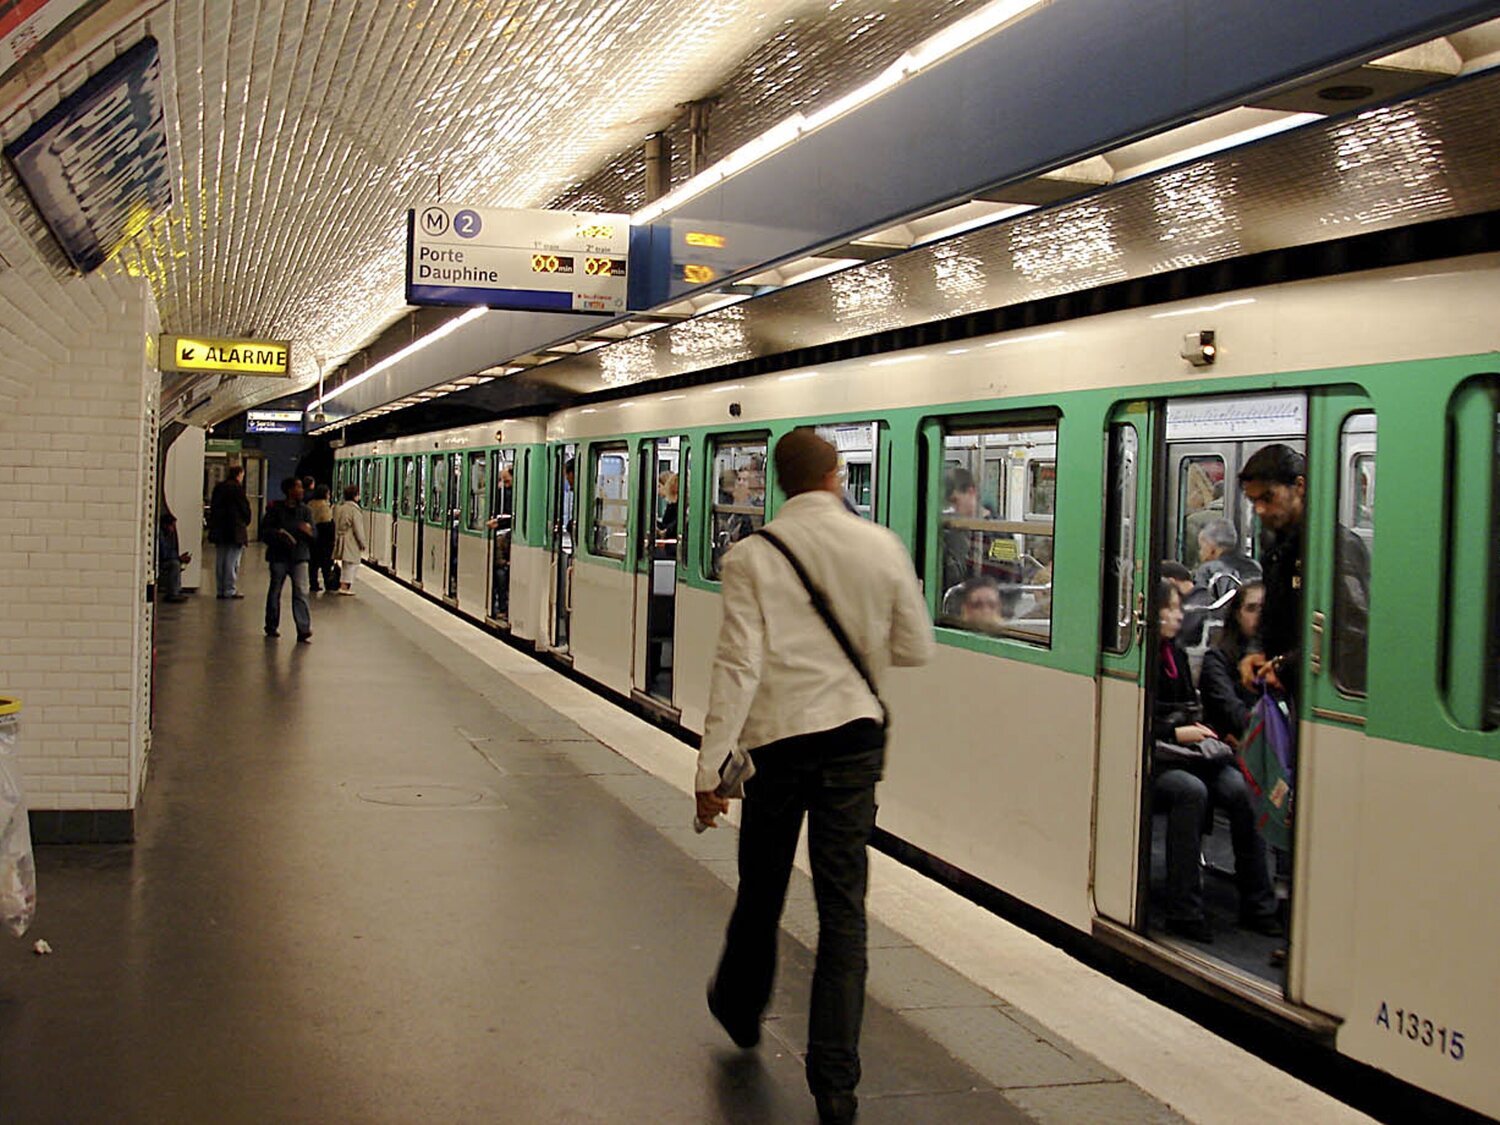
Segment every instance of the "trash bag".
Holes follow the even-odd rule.
[[[1250,789],[1258,827],[1267,844],[1274,848],[1291,850],[1294,785],[1294,746],[1290,711],[1284,700],[1275,691],[1265,690],[1252,710],[1249,723],[1241,741],[1238,763]]]
[[[18,765],[14,754],[15,724],[14,715],[0,715],[0,925],[17,937],[23,936],[33,920],[35,911],[36,882],[27,808],[20,782]]]

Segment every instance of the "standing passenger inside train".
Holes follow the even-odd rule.
[[[1163,579],[1158,588],[1160,650],[1153,710],[1153,798],[1155,810],[1167,812],[1165,929],[1169,932],[1205,944],[1213,941],[1213,931],[1204,908],[1200,841],[1213,807],[1222,807],[1229,818],[1242,926],[1260,934],[1277,935],[1282,932],[1268,870],[1266,845],[1257,827],[1250,791],[1231,751],[1203,721],[1186,653],[1178,639],[1183,617],[1180,593],[1170,581]]]
[[[1305,514],[1306,462],[1302,454],[1279,442],[1261,448],[1247,461],[1239,474],[1240,484],[1262,526],[1262,557],[1266,590],[1259,637],[1251,641],[1240,663],[1241,685],[1252,691],[1259,682],[1294,697],[1297,687],[1303,584],[1303,526]]]
[[[354,595],[353,582],[368,547],[364,537],[365,514],[358,502],[361,489],[355,483],[345,486],[342,501],[335,510],[333,519],[334,545],[331,553],[337,558],[339,565],[339,594],[349,596]]]
[[[290,577],[292,588],[292,611],[299,643],[310,643],[312,632],[308,600],[311,551],[315,535],[311,512],[303,502],[303,484],[297,477],[289,477],[282,482],[283,502],[268,507],[261,521],[261,539],[267,544],[266,557],[269,569],[269,580],[265,616],[265,632],[268,637],[279,637],[281,590]]]
[[[679,496],[679,478],[677,473],[667,469],[658,476],[658,494],[662,501],[661,511],[657,518],[657,540],[668,540],[674,545],[677,535]]]
[[[1204,655],[1200,671],[1200,691],[1206,724],[1222,734],[1226,742],[1238,749],[1240,737],[1246,730],[1258,694],[1242,685],[1238,670],[1240,662],[1259,633],[1261,615],[1265,597],[1264,582],[1252,580],[1239,587],[1229,604],[1224,624],[1214,643]]]
[[[1207,590],[1211,602],[1216,603],[1223,597],[1247,582],[1259,579],[1262,574],[1260,565],[1241,551],[1239,534],[1232,521],[1220,518],[1206,525],[1198,534],[1198,552],[1201,564],[1192,574],[1193,585]]]
[[[808,819],[810,861],[820,924],[812,991],[806,1073],[822,1122],[853,1122],[861,1070],[858,1048],[867,973],[866,924],[867,844],[874,824],[875,788],[884,764],[885,710],[877,688],[889,665],[922,665],[933,650],[932,629],[910,558],[893,532],[845,511],[836,449],[810,429],[797,429],[781,438],[774,451],[777,478],[788,499],[769,526],[724,555],[723,612],[696,782],[697,818],[709,824],[729,806],[719,787],[724,768],[748,750],[756,772],[744,785],[744,810],[739,842],[739,888],[719,966],[708,987],[708,1008],[740,1048],[755,1047],[775,974],[779,920],[804,817]]]
[[[208,525],[208,539],[216,548],[216,592],[219,599],[240,599],[244,596],[237,589],[240,564],[248,538],[248,528],[252,514],[243,484],[245,469],[241,463],[230,466],[224,479],[216,484],[211,495]]]

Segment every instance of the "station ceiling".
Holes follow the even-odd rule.
[[[108,266],[150,279],[165,332],[292,339],[293,382],[187,375],[167,384],[165,397],[213,399],[192,421],[206,425],[315,381],[407,317],[402,285],[407,207],[440,197],[482,206],[639,206],[643,182],[638,145],[649,132],[682,128],[683,104],[720,92],[722,111],[710,144],[726,152],[755,121],[734,107],[750,102],[775,115],[831,93],[978,4],[973,0],[715,0],[710,4],[642,0],[168,0],[156,4],[108,0],[88,6],[66,36],[0,84],[0,140],[12,140],[112,58],[148,34],[160,43],[176,200]],[[69,270],[9,168],[0,171],[0,203],[24,242],[0,245],[0,253],[36,253],[61,273]],[[433,311],[389,334],[416,333],[444,316]],[[690,145],[680,142],[674,155],[683,175]]]

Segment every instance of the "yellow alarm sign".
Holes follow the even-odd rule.
[[[169,372],[200,371],[280,377],[290,376],[289,360],[290,342],[282,340],[263,340],[202,338],[162,334],[160,351],[160,370]]]

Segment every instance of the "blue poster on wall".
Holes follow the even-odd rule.
[[[98,268],[172,202],[170,163],[163,107],[160,58],[157,41],[148,37],[118,57],[3,150],[34,203],[72,264],[84,274]]]

